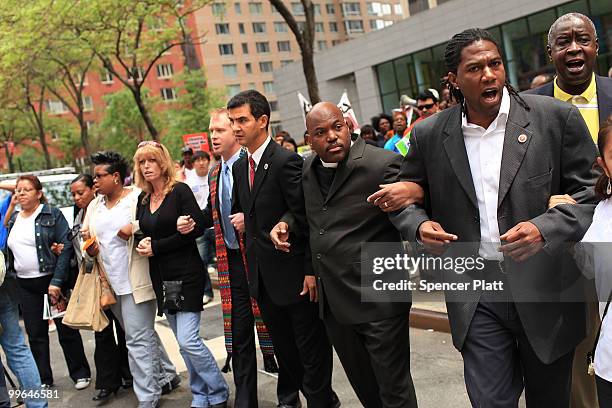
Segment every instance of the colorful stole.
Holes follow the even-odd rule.
[[[210,193],[210,201],[215,233],[215,237],[218,277],[219,287],[221,295],[222,309],[224,325],[225,345],[228,356],[222,371],[225,372],[231,371],[230,364],[232,353],[232,304],[229,269],[226,247],[221,226],[220,212],[217,208],[217,195],[219,180],[219,175],[221,168],[221,161],[215,167],[211,174]],[[258,335],[260,348],[263,355],[265,371],[273,373],[279,372],[274,356],[274,351],[271,338],[263,320],[257,303],[255,299],[251,298],[252,310],[254,317],[255,324]],[[244,237],[244,236],[237,233],[244,266],[248,279],[248,272],[245,254]]]

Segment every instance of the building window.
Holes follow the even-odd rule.
[[[263,22],[254,22],[256,23],[252,23],[253,34],[254,33],[265,33],[266,31],[266,24]]]
[[[236,64],[225,64],[222,66],[223,70],[224,76],[229,78],[233,78],[237,76],[237,68]]]
[[[93,104],[93,100],[91,96],[84,96],[83,99],[83,111],[85,112],[89,112],[93,111],[94,107]]]
[[[291,6],[292,14],[296,16],[302,16],[305,14],[303,4],[301,3],[297,3],[293,2],[295,3],[291,3]]]
[[[340,40],[332,40],[332,46],[335,46],[343,42]]]
[[[347,33],[360,33],[364,31],[363,25],[363,21],[361,20],[347,20],[346,23],[346,29]]]
[[[46,102],[45,100],[45,106],[46,110],[50,112],[52,114],[61,114],[66,113],[68,112],[68,108],[67,108],[62,101],[47,100]]]
[[[241,14],[241,4],[239,3],[234,3],[234,8],[235,14]]]
[[[328,15],[332,15],[335,14],[335,5],[331,3],[327,4],[326,5],[326,11]]]
[[[264,89],[264,93],[269,94],[274,94],[274,85],[273,81],[264,81],[263,84]]]
[[[225,14],[225,4],[223,3],[213,3],[212,6],[212,10],[213,14],[217,16]]]
[[[426,10],[430,8],[429,7],[428,0],[408,0],[408,4],[410,16]]]
[[[291,50],[291,46],[290,41],[278,41],[277,43],[277,47],[279,52],[290,52]]]
[[[382,4],[381,11],[382,9],[382,15],[387,16],[392,14],[391,9],[391,5],[389,4]]]
[[[114,81],[112,73],[107,69],[104,69],[104,70],[101,76],[101,82],[104,84],[112,84]]]
[[[332,32],[338,32],[338,27],[337,22],[329,22],[329,31]]]
[[[286,23],[284,22],[274,22],[274,28],[275,32],[279,33],[283,33],[288,32],[288,28]]]
[[[314,14],[317,16],[321,15],[321,6],[317,4],[315,4],[314,7]]]
[[[265,73],[272,72],[273,70],[273,66],[272,62],[268,61],[264,62],[260,62],[259,64],[260,72]]]
[[[379,19],[377,20],[370,20],[370,26],[371,30],[376,30],[384,28],[384,21]]]
[[[317,46],[319,51],[325,50],[327,48],[327,44],[326,41],[320,40],[322,41],[317,41]]]
[[[262,3],[249,3],[249,12],[254,15],[257,15],[262,13]]]
[[[242,50],[243,54],[249,54],[249,52],[248,43],[242,43]]]
[[[245,28],[243,23],[239,23],[238,26],[240,35],[241,34],[245,34]]]
[[[173,74],[173,65],[171,64],[160,64],[156,67],[157,71],[157,75],[158,79],[164,79],[171,78]]]
[[[281,67],[283,67],[290,64],[294,62],[293,60],[281,60]]]
[[[250,89],[256,89],[256,87],[255,83],[251,82],[249,82],[247,88]]]
[[[315,23],[315,32],[324,32],[324,27],[323,23],[319,22],[317,23]]]
[[[233,44],[219,44],[218,46],[220,55],[233,55],[234,53],[233,48]]]
[[[343,3],[342,6],[343,14],[344,16],[361,15],[360,4],[361,3],[356,3],[352,2],[350,3]]]
[[[86,127],[88,130],[92,130],[95,125],[95,122],[90,120],[89,120],[85,122],[86,126]]]
[[[252,72],[252,64],[250,63],[246,63],[245,65],[245,69],[247,74],[251,74]]]
[[[269,42],[257,42],[256,45],[256,49],[257,53],[269,53],[270,51],[270,49]]]
[[[128,77],[129,80],[134,80],[134,76],[138,81],[142,81],[144,76],[143,68],[139,67],[132,67],[129,72]]]
[[[230,30],[229,25],[228,23],[222,23],[220,24],[215,24],[215,26],[216,34],[221,35],[230,34]]]
[[[239,84],[234,84],[230,85],[227,85],[227,89],[228,97],[230,97],[230,98],[237,94],[241,91],[240,86]]]
[[[174,88],[161,88],[161,96],[163,100],[167,102],[170,101],[175,101],[177,98],[176,92]]]
[[[367,5],[368,15],[375,16],[376,16],[380,15],[381,11],[381,4],[377,2],[373,2],[371,3],[367,3]]]
[[[402,15],[403,13],[402,7],[401,4],[396,4],[392,7],[394,7],[394,13],[397,15]]]
[[[278,101],[269,101],[270,108],[272,112],[274,112],[278,111]]]

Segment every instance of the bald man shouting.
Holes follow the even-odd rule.
[[[316,105],[307,116],[306,123],[311,146],[316,154],[306,159],[303,167],[302,180],[307,218],[309,226],[313,268],[317,278],[317,291],[320,315],[325,324],[328,335],[338,354],[351,384],[364,407],[416,407],[417,403],[410,371],[410,357],[408,315],[412,303],[390,302],[361,302],[361,242],[400,242],[402,238],[389,219],[389,215],[367,200],[368,196],[378,190],[380,185],[396,182],[403,156],[367,144],[360,138],[351,144],[350,132],[340,110],[332,103],[323,102]],[[288,235],[299,233],[290,216],[286,216],[270,233],[277,250],[292,251],[288,241]]]

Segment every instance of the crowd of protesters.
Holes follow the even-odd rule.
[[[417,398],[410,370],[410,345],[407,319],[411,302],[361,302],[361,242],[413,243],[416,250],[440,255],[453,241],[478,243],[474,251],[484,260],[484,276],[504,281],[510,289],[502,293],[477,293],[471,298],[453,299],[454,293],[446,293],[453,343],[462,355],[467,393],[473,407],[517,407],[524,391],[527,407],[612,407],[612,325],[607,318],[612,277],[608,251],[590,251],[595,280],[600,301],[526,303],[516,300],[522,292],[552,294],[568,280],[578,281],[580,266],[564,249],[567,243],[611,243],[612,79],[594,73],[599,44],[594,24],[583,14],[571,13],[558,18],[550,27],[547,49],[556,73],[536,76],[529,91],[520,93],[508,82],[498,43],[485,29],[468,29],[451,37],[443,54],[448,72],[441,90],[425,89],[413,99],[403,95],[396,110],[379,115],[356,130],[334,103],[317,103],[306,116],[306,135],[312,154],[304,159],[296,142],[286,131],[269,136],[270,105],[263,95],[250,89],[231,97],[226,106],[210,113],[211,153],[184,147],[181,162],[174,161],[165,145],[156,141],[142,141],[131,159],[109,150],[91,155],[93,175],[81,174],[70,184],[76,210],[72,230],[61,211],[47,202],[39,178],[23,174],[8,188],[13,193],[1,206],[0,244],[6,257],[6,275],[0,289],[0,343],[22,391],[54,389],[44,298],[55,306],[65,304],[78,276],[99,262],[117,301],[104,312],[111,323],[95,335],[95,402],[107,402],[121,389],[133,389],[140,408],[159,406],[161,396],[177,389],[181,380],[155,329],[156,316],[164,316],[175,337],[187,369],[193,407],[226,407],[232,396],[223,373],[233,369],[233,407],[258,407],[255,327],[266,371],[278,374],[278,408],[301,407],[300,392],[312,408],[336,408],[342,404],[332,385],[333,347],[363,407],[417,407]],[[227,357],[221,369],[200,335],[201,311],[214,298],[209,266],[217,268]],[[79,331],[55,318],[55,326],[70,377],[79,391],[89,387],[92,375]],[[26,407],[47,407],[45,399],[24,395]],[[0,407],[7,406],[6,388],[0,381]],[[19,309],[22,314],[28,345],[19,324]],[[577,259],[586,250],[578,245],[573,253]]]

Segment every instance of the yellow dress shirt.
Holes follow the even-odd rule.
[[[557,79],[554,80],[554,97],[559,100],[570,103],[578,108],[584,120],[595,143],[597,143],[597,137],[599,130],[599,118],[595,75],[593,74],[591,81],[587,89],[581,95],[571,95],[562,90],[557,84]]]

